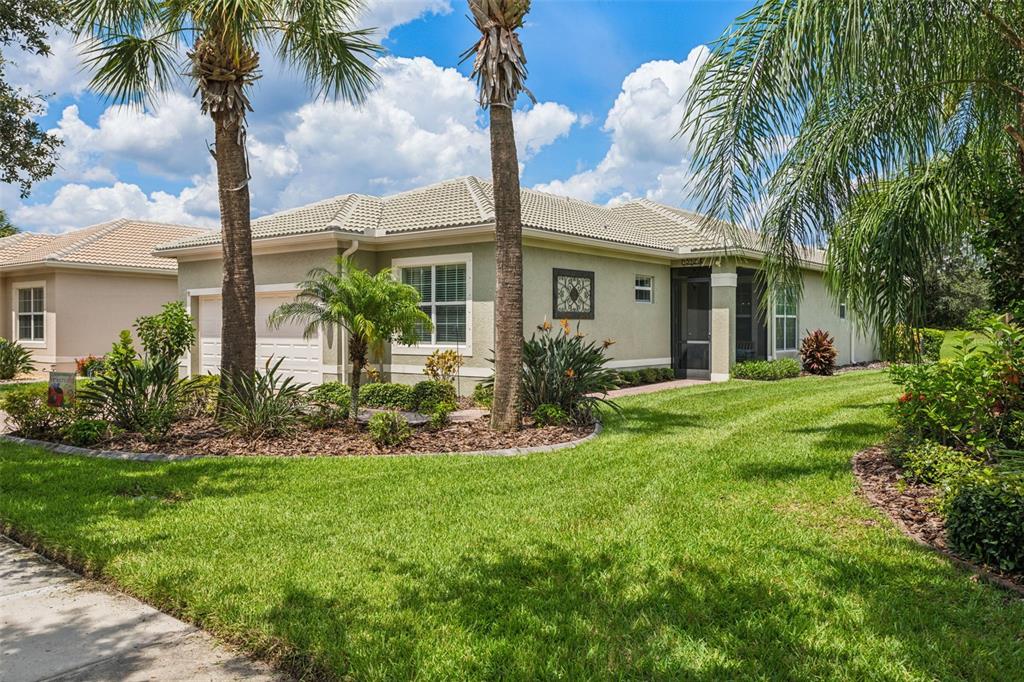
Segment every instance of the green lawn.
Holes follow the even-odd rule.
[[[148,600],[312,677],[328,674],[359,679],[547,678],[784,679],[1024,679],[1024,601],[983,583],[905,538],[856,496],[848,462],[855,450],[882,439],[895,390],[879,372],[856,372],[832,378],[804,378],[768,384],[734,382],[623,399],[628,420],[611,422],[601,438],[571,451],[511,458],[465,456],[278,460],[236,458],[152,464],[65,457],[8,445],[0,447],[0,520]]]

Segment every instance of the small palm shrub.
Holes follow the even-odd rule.
[[[479,406],[489,408],[493,401],[493,386],[480,381],[473,387],[472,398],[474,403]]]
[[[16,342],[8,339],[0,338],[0,380],[10,380],[21,374],[31,372],[35,369],[32,358],[31,352]]]
[[[374,414],[368,422],[368,431],[373,442],[380,446],[391,447],[399,445],[407,441],[412,436],[412,430],[405,418],[396,412],[387,411]]]
[[[283,357],[272,363],[272,358],[267,360],[263,371],[243,372],[228,374],[220,396],[220,422],[231,432],[249,440],[286,435],[294,431],[302,415],[303,390],[307,384],[294,382],[293,377],[283,377],[279,372]]]
[[[413,387],[405,384],[389,383],[374,383],[364,385],[359,392],[359,402],[368,407],[397,409],[402,410],[411,410],[415,407],[413,399]]]
[[[177,359],[148,356],[139,362],[110,365],[106,373],[98,377],[78,392],[78,400],[89,411],[99,417],[107,419],[122,429],[143,434],[148,440],[157,440],[165,435],[177,417],[182,404],[193,391],[194,379],[179,379]]]
[[[811,374],[829,376],[833,374],[835,367],[835,361],[837,354],[834,343],[834,339],[826,330],[818,329],[812,332],[808,332],[801,344],[800,353],[803,369]]]
[[[780,358],[773,360],[756,360],[737,363],[732,370],[732,377],[738,379],[769,381],[797,377],[801,370],[799,362],[791,358]]]
[[[607,366],[606,350],[613,343],[609,341],[600,344],[587,340],[578,327],[574,333],[565,320],[555,331],[551,324],[546,323],[538,327],[539,335],[535,332],[523,345],[522,393],[524,411],[531,414],[542,404],[558,405],[575,423],[591,423],[596,419],[599,406],[604,405],[619,413],[619,405],[601,395],[617,387],[618,374]],[[484,381],[493,386],[493,377]]]
[[[436,406],[442,403],[457,404],[457,397],[454,385],[448,382],[431,380],[419,382],[413,387],[411,397],[412,409],[424,414],[432,413]]]
[[[464,357],[454,349],[436,350],[427,357],[423,371],[431,380],[449,383],[454,383],[460,369],[464,363]]]
[[[536,425],[541,426],[563,425],[569,421],[569,416],[560,406],[552,404],[541,404],[534,409],[531,415]]]

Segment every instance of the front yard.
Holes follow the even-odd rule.
[[[0,521],[15,533],[104,576],[122,588],[301,673],[363,679],[430,678],[722,678],[1021,679],[1024,675],[1024,601],[983,583],[905,538],[856,496],[849,463],[854,451],[883,439],[895,390],[882,372],[864,371],[828,378],[804,378],[765,384],[738,382],[624,398],[625,420],[610,419],[603,436],[574,450],[515,458],[444,456],[433,457],[285,459],[217,458],[174,463],[135,463],[60,456],[9,444],[0,445]]]

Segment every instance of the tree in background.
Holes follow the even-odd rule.
[[[1013,165],[1007,164],[990,176],[990,181],[979,190],[976,202],[980,213],[979,225],[973,236],[973,246],[985,261],[983,274],[988,284],[992,308],[999,312],[1013,312],[1017,315],[1024,315],[1024,200],[1024,181]]]
[[[252,110],[248,95],[259,74],[259,47],[274,48],[279,59],[301,72],[307,83],[321,94],[361,102],[376,78],[369,62],[381,48],[370,40],[371,30],[348,30],[360,6],[358,0],[321,0],[314,2],[259,0],[199,0],[118,2],[114,0],[81,0],[70,4],[72,25],[81,39],[90,41],[87,61],[95,72],[91,87],[119,102],[139,105],[174,86],[178,59],[185,53],[189,76],[200,98],[202,111],[211,117],[215,131],[213,153],[216,163],[221,221],[223,260],[221,377],[255,372],[255,290],[252,260],[248,158],[246,152],[246,114]]]
[[[480,39],[462,55],[463,61],[474,55],[473,74],[477,81],[481,107],[489,110],[492,176],[496,227],[495,243],[496,263],[494,395],[491,410],[491,428],[501,431],[518,430],[522,423],[523,317],[522,278],[522,235],[519,172],[513,124],[513,109],[519,94],[524,91],[532,98],[525,86],[526,59],[517,34],[530,7],[530,0],[468,0],[474,23],[481,34]]]
[[[358,415],[361,374],[367,363],[370,349],[395,341],[408,345],[415,343],[425,326],[429,333],[431,319],[419,308],[420,296],[416,289],[394,279],[391,270],[386,268],[373,275],[339,257],[337,272],[321,268],[312,269],[300,285],[296,300],[279,306],[270,316],[269,322],[274,328],[292,320],[305,325],[304,334],[308,339],[322,330],[329,332],[338,326],[348,334],[348,353],[350,365],[350,418],[354,421]]]
[[[0,209],[0,238],[10,236],[19,232],[20,232],[19,228],[12,223],[8,218],[5,210]]]
[[[961,329],[966,327],[970,313],[975,310],[990,308],[989,288],[985,277],[986,267],[984,262],[971,247],[970,243],[965,243],[957,250],[953,250],[946,256],[926,268],[923,280],[925,306],[922,323],[925,327],[943,329]]]
[[[45,132],[33,118],[45,112],[42,93],[26,93],[8,83],[5,78],[4,67],[9,61],[0,53],[0,161],[0,182],[19,185],[22,197],[27,197],[33,184],[50,176],[55,169],[56,151],[62,143],[58,138]],[[40,55],[49,55],[50,49],[47,38],[47,29],[64,19],[64,4],[55,0],[18,0],[0,3],[0,48],[16,47],[24,51]]]
[[[769,287],[801,286],[798,267],[803,245],[828,241],[829,288],[839,300],[849,299],[854,313],[881,331],[901,324],[917,326],[923,318],[926,268],[957,248],[979,218],[972,201],[974,180],[1011,161],[1024,171],[1024,3],[987,0],[868,0],[856,3],[813,0],[763,0],[734,23],[712,47],[689,92],[688,110],[679,132],[693,140],[696,194],[701,212],[735,222],[759,221],[768,254],[762,276]]]

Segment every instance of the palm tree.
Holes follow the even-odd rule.
[[[763,274],[768,287],[800,286],[797,267],[804,245],[828,243],[828,279],[832,293],[841,300],[848,296],[854,313],[881,331],[899,324],[916,325],[923,311],[925,267],[962,243],[963,234],[979,222],[977,188],[989,183],[994,172],[1009,163],[1024,173],[1024,2],[997,0],[867,0],[863,2],[824,2],[820,0],[763,0],[736,21],[716,43],[696,75],[679,133],[693,139],[696,196],[702,213],[737,223],[758,221],[769,253]]]
[[[19,228],[12,223],[8,218],[5,210],[0,209],[0,238],[10,236],[19,232],[20,232]]]
[[[321,94],[358,102],[364,98],[375,78],[370,62],[381,49],[369,39],[371,30],[347,30],[360,5],[359,0],[320,0],[313,2],[258,0],[138,0],[130,3],[111,0],[76,0],[70,3],[70,13],[76,35],[89,43],[87,63],[95,71],[91,87],[118,102],[140,105],[157,93],[171,88],[175,79],[175,62],[185,53],[188,77],[194,84],[203,112],[213,119],[215,146],[211,151],[216,161],[222,234],[223,267],[221,368],[224,376],[255,371],[255,290],[252,260],[248,161],[245,147],[247,111],[251,111],[248,92],[259,76],[259,46],[273,47],[279,59],[300,71],[309,85]]]
[[[521,91],[534,98],[525,86],[526,60],[517,32],[530,8],[530,0],[469,0],[469,7],[481,37],[462,57],[463,61],[475,55],[472,74],[477,80],[481,106],[489,110],[493,193],[496,221],[496,264],[494,396],[491,411],[491,428],[502,431],[520,429],[522,417],[521,385],[523,332],[522,269],[522,235],[519,172],[512,114],[515,101]]]
[[[372,275],[339,257],[336,273],[321,267],[311,270],[300,284],[296,300],[282,305],[273,311],[269,319],[270,326],[278,326],[291,320],[305,324],[304,334],[308,339],[322,329],[329,332],[339,326],[348,334],[348,353],[350,364],[350,419],[355,420],[358,414],[358,397],[362,371],[366,366],[370,349],[395,341],[408,345],[416,342],[425,329],[429,332],[431,320],[419,307],[420,298],[416,289],[394,279],[389,268]]]

